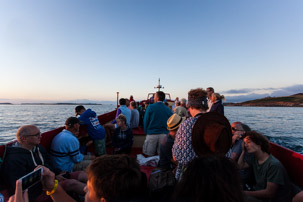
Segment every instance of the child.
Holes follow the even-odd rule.
[[[114,154],[128,154],[131,152],[131,148],[133,143],[133,138],[132,129],[130,129],[126,123],[126,117],[122,114],[121,114],[116,118],[117,126],[119,126],[115,129],[113,137],[113,142],[112,140],[114,150]]]

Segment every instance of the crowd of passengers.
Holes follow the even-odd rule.
[[[75,117],[69,117],[65,123],[65,129],[53,138],[50,148],[49,153],[40,144],[41,131],[36,125],[26,125],[19,128],[16,135],[17,141],[14,145],[7,147],[1,174],[1,178],[11,194],[9,201],[15,202],[32,201],[140,201],[194,201],[215,202],[270,201],[274,202],[303,201],[303,193],[300,188],[291,183],[283,166],[275,157],[270,154],[270,145],[268,140],[264,135],[252,130],[246,124],[239,122],[230,123],[224,115],[223,96],[215,92],[210,86],[206,91],[201,88],[193,89],[188,92],[188,99],[177,99],[172,107],[169,107],[165,99],[165,94],[161,91],[156,92],[152,99],[140,106],[134,101],[132,96],[128,99],[120,98],[115,121],[102,126],[95,112],[82,106],[76,106],[75,111]],[[143,154],[147,157],[156,155],[160,156],[158,167],[148,176],[142,171],[137,161],[131,154],[133,142],[133,136],[132,129],[137,128],[142,124],[146,137],[142,149]],[[43,177],[41,182],[27,190],[22,190],[21,177],[39,167],[43,167]],[[78,139],[80,125],[85,125],[88,139],[82,141]],[[95,156],[86,152],[89,145],[93,145],[95,149]],[[112,149],[112,154],[107,154],[106,149],[110,145]]]

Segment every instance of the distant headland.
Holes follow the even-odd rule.
[[[294,95],[279,97],[267,97],[260,99],[253,100],[247,101],[240,103],[224,103],[225,106],[253,106],[272,107],[303,107],[303,93],[299,93]]]
[[[103,105],[99,103],[21,103],[19,104],[17,105]],[[16,105],[16,104],[10,103],[0,103],[0,105]]]

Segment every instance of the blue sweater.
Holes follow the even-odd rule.
[[[86,125],[87,127],[87,132],[90,137],[94,140],[101,140],[105,138],[105,130],[99,122],[98,118],[95,112],[90,109],[87,109],[86,111],[81,114],[79,118],[80,122],[80,124]]]
[[[52,161],[54,167],[60,169],[61,171],[65,171],[72,172],[74,164],[74,163],[78,163],[82,161],[84,157],[80,152],[79,149],[80,146],[79,141],[70,131],[64,129],[62,132],[55,136],[53,140],[52,141],[50,152]]]
[[[172,115],[172,113],[169,107],[167,107],[164,103],[160,102],[158,102],[148,106],[148,108],[146,110],[144,117],[144,128],[145,134],[149,134],[147,135],[154,134],[168,134],[167,126],[167,122],[168,118]]]
[[[121,105],[118,109],[117,108],[116,117],[118,117],[118,115],[123,114],[126,118],[126,122],[128,126],[130,125],[131,115],[131,110],[126,107],[126,105]],[[113,120],[112,123],[115,124],[116,124],[116,120]]]

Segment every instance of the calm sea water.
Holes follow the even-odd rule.
[[[254,130],[258,131],[267,136],[272,141],[302,154],[303,154],[303,108],[269,107],[225,107],[225,115],[231,123],[235,121],[240,121],[247,124]],[[48,131],[64,125],[66,118],[74,115],[74,111],[75,105],[0,105],[0,144],[13,140],[17,130],[21,125],[30,124],[34,124],[38,126],[42,132]],[[116,106],[114,105],[105,105],[91,105],[86,107],[95,111],[99,115],[114,110]]]

